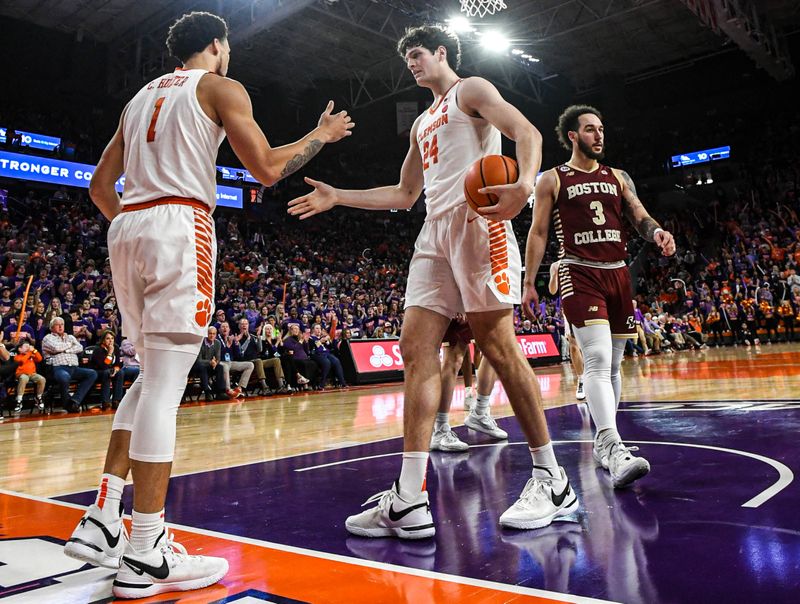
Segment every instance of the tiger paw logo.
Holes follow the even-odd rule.
[[[211,316],[211,306],[210,301],[206,298],[205,298],[198,301],[196,307],[195,322],[201,327],[205,327],[209,324]]]
[[[499,292],[505,295],[509,295],[511,290],[510,285],[507,273],[504,271],[494,277],[494,281]]]

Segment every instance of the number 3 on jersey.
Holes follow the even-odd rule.
[[[163,104],[165,100],[165,97],[161,97],[156,100],[153,113],[151,119],[147,133],[147,142],[152,142],[155,140],[156,126],[157,121]]]
[[[426,170],[430,167],[431,162],[435,164],[438,163],[438,142],[437,135],[434,135],[430,141],[426,140],[423,145],[423,169]]]

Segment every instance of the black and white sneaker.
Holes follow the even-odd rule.
[[[120,502],[120,517],[113,521],[101,521],[102,514],[97,505],[92,504],[73,532],[64,548],[64,552],[67,556],[91,564],[115,570],[119,568],[120,558],[128,541],[127,533],[121,517],[122,513],[122,506]]]
[[[517,501],[501,515],[499,522],[503,527],[519,529],[534,529],[546,527],[557,518],[571,514],[578,510],[579,506],[578,498],[571,486],[563,468],[559,468],[559,476],[535,477],[529,479]]]
[[[121,559],[121,563],[112,588],[114,597],[129,599],[147,597],[166,592],[194,590],[204,588],[220,581],[228,571],[229,567],[227,560],[218,557],[188,555],[184,547],[174,541],[165,528],[152,550],[145,552],[137,552],[128,544]]]
[[[359,514],[348,517],[345,524],[347,530],[354,535],[369,537],[389,537],[393,536],[405,539],[419,539],[431,537],[435,534],[435,530],[427,491],[423,491],[412,501],[407,501],[399,495],[399,482],[395,481],[391,489],[372,496],[361,507],[377,501],[377,505]]]

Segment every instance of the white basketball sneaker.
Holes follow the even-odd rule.
[[[627,447],[621,442],[613,444],[607,458],[607,466],[612,479],[613,488],[624,488],[648,474],[650,470],[650,464],[645,458],[633,456],[630,451],[637,451],[639,447]]]
[[[585,393],[583,380],[579,379],[577,384],[576,391],[575,395],[577,400],[582,401],[586,399],[586,395]]]
[[[545,478],[533,477],[528,480],[518,500],[507,510],[501,516],[499,520],[501,526],[518,529],[534,529],[546,527],[556,518],[574,513],[579,508],[579,501],[571,486],[563,468],[559,467],[560,477],[549,476]]]
[[[196,590],[209,586],[221,580],[228,571],[229,567],[227,560],[218,557],[188,555],[184,547],[174,541],[165,529],[156,542],[154,549],[144,552],[137,552],[128,544],[122,557],[120,567],[112,586],[113,595],[119,598],[143,598],[166,592]]]
[[[469,413],[475,406],[477,402],[476,395],[470,392],[465,394],[464,405],[464,410]]]
[[[465,451],[469,448],[468,444],[460,440],[456,434],[452,430],[449,425],[445,425],[444,427],[434,431],[431,438],[430,449],[435,450],[449,452],[460,452]]]
[[[128,541],[127,533],[121,517],[122,513],[122,504],[120,501],[120,517],[112,522],[99,520],[103,515],[97,505],[92,504],[73,532],[64,549],[65,555],[87,563],[115,570],[119,568],[120,560]]]
[[[499,440],[504,440],[508,438],[508,433],[499,428],[495,419],[491,417],[488,412],[482,415],[478,415],[474,410],[470,412],[465,421],[466,426],[476,431],[481,432]]]
[[[431,537],[435,534],[434,522],[431,514],[429,500],[427,491],[423,491],[412,501],[407,501],[399,495],[399,481],[396,480],[391,489],[375,494],[364,503],[362,507],[377,501],[377,506],[364,511],[359,514],[348,517],[345,524],[347,530],[354,535],[369,537],[388,537],[393,536],[405,539],[419,539]]]

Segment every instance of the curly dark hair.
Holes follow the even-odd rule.
[[[192,55],[202,51],[216,39],[221,41],[226,39],[228,35],[227,23],[220,17],[208,12],[193,11],[179,18],[169,29],[166,44],[171,55],[179,59],[182,63],[186,63]]]
[[[555,130],[562,146],[568,150],[572,150],[572,144],[567,133],[571,131],[577,132],[579,128],[579,116],[586,114],[595,114],[601,121],[603,118],[599,110],[589,105],[573,105],[566,108],[560,116]]]
[[[416,47],[424,47],[432,53],[442,45],[446,50],[448,63],[452,69],[456,69],[460,66],[461,58],[461,51],[459,39],[455,33],[437,25],[425,25],[412,28],[407,28],[402,38],[398,41],[397,50],[403,59],[408,49]]]

